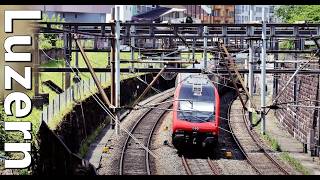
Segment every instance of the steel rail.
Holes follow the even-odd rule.
[[[161,116],[158,121],[155,122],[150,132],[147,142],[147,148],[150,149],[152,137],[154,133],[156,127],[161,119],[163,118],[164,114],[166,114],[166,111],[164,111],[164,112]],[[148,175],[151,175],[150,164],[149,152],[146,151],[146,166]]]
[[[126,150],[128,146],[128,143],[131,138],[132,137],[128,136],[127,137],[125,141],[124,145],[121,152],[120,162],[119,173],[120,175],[124,175],[123,174],[124,168],[123,170],[124,164],[124,158]],[[142,116],[140,116],[138,120],[134,125],[130,131],[131,134],[133,134],[133,133],[138,126],[143,121],[145,117],[153,111],[153,109],[149,109],[145,112],[144,112]],[[148,136],[147,147],[149,150],[149,147],[153,132],[154,132],[155,128],[158,123],[162,118],[166,111],[163,111],[158,119],[152,127],[152,128]],[[149,176],[151,174],[150,170],[149,159],[149,152],[146,151],[146,161],[145,159],[146,167],[146,171]],[[166,99],[168,99],[172,97],[171,95],[170,97]]]
[[[245,110],[243,110],[243,118],[246,128],[249,133],[250,137],[253,139],[256,144],[262,151],[267,158],[277,167],[280,171],[286,175],[290,175],[290,173],[281,166],[278,161],[274,159],[266,150],[260,142],[258,142],[257,135],[254,135],[254,133],[250,128],[250,124],[249,126],[248,120],[245,114]]]
[[[181,154],[182,163],[184,167],[187,174],[188,175],[193,175],[193,174],[189,165],[186,158],[182,155]]]
[[[207,159],[207,163],[208,162],[210,168],[212,171],[214,175],[219,175],[219,172],[215,165],[213,163],[211,159],[210,158],[209,156]]]
[[[230,116],[231,109],[232,105],[235,100],[233,100],[230,104],[228,110],[228,117],[229,115],[228,125],[232,136],[240,150],[243,155],[245,156],[246,160],[255,171],[260,175],[262,175],[262,172],[257,168],[256,167],[247,154],[244,150],[244,149],[240,143],[238,139],[235,135],[231,125]]]

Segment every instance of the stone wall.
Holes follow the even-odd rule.
[[[277,110],[275,113],[278,119],[291,135],[307,146],[309,152],[315,150],[313,144],[319,144],[319,126],[318,113],[317,109],[312,107],[320,105],[315,101],[319,101],[319,75],[298,75],[296,79],[297,80],[293,79],[289,85],[281,95],[279,99],[278,98],[278,103],[289,103],[281,105],[281,109]],[[289,80],[292,74],[281,74],[278,83],[278,87],[277,94],[282,89]],[[283,68],[295,68],[293,64],[283,65]],[[318,65],[310,65],[309,68],[315,69],[319,68]],[[318,154],[320,152],[315,152]],[[296,84],[296,87],[293,85]]]

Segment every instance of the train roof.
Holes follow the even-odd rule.
[[[207,75],[202,74],[198,73],[180,73],[180,79],[183,80],[182,85],[196,85],[194,84],[198,85],[207,86],[211,86],[213,85],[211,81],[210,80]]]

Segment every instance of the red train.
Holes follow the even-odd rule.
[[[181,73],[177,75],[176,84],[176,88],[174,96],[173,109],[172,144],[178,149],[187,144],[198,144],[205,148],[208,147],[213,147],[217,143],[219,132],[220,102],[219,94],[216,88],[206,75],[200,74]]]

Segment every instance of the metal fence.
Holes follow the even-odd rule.
[[[49,99],[49,104],[43,107],[43,109],[42,113],[40,117],[40,122],[44,121],[48,124],[54,117],[60,114],[64,111],[66,107],[70,107],[73,103],[81,101],[86,96],[96,93],[98,91],[95,85],[94,81],[92,77],[89,77],[91,78],[85,80],[81,80],[81,81],[72,85],[62,93],[58,95],[53,99]],[[109,73],[98,73],[97,77],[100,83],[105,83],[109,80],[108,75],[109,77]]]

